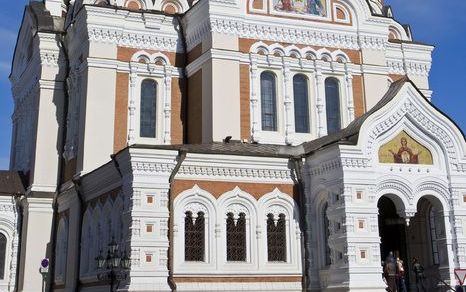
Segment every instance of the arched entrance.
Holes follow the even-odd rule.
[[[381,196],[378,202],[379,216],[379,233],[381,240],[381,261],[384,261],[390,251],[404,261],[405,270],[410,271],[406,275],[407,286],[410,287],[410,291],[416,291],[415,275],[412,270],[411,263],[412,258],[416,257],[423,266],[425,270],[426,279],[424,284],[428,291],[445,291],[438,285],[441,279],[448,282],[449,278],[449,268],[447,242],[445,228],[444,210],[440,201],[435,196],[424,196],[418,202],[416,210],[416,215],[408,221],[404,218],[400,216],[403,207],[401,201],[392,195]]]

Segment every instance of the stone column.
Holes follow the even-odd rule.
[[[128,135],[128,145],[136,144],[135,143],[136,136],[135,123],[136,100],[136,89],[137,79],[136,66],[133,64],[131,64],[130,83],[129,106]]]
[[[251,119],[251,128],[252,136],[254,140],[256,139],[258,132],[262,129],[259,129],[260,124],[259,121],[260,118],[258,106],[258,99],[257,78],[258,70],[256,61],[251,58],[250,69],[251,77],[250,75],[250,80],[251,84],[250,85],[251,91],[250,95]]]
[[[292,109],[293,103],[290,80],[291,82],[291,74],[290,69],[288,65],[284,64],[283,67],[283,77],[284,75],[283,81],[284,103],[284,109],[285,115],[284,113],[285,135],[285,144],[292,144],[292,136],[294,133],[294,124],[293,113]]]
[[[319,64],[315,60],[315,83],[314,85],[316,98],[317,118],[317,133],[318,137],[327,136],[326,118],[325,95],[325,86],[321,68]]]
[[[355,118],[354,106],[353,89],[353,78],[352,73],[348,68],[346,64],[345,65],[345,82],[347,105],[347,119],[346,126],[352,122]]]
[[[164,71],[165,71],[164,86],[165,84],[164,99],[164,112],[163,143],[166,144],[171,144],[171,89],[172,75],[171,66],[165,66]]]

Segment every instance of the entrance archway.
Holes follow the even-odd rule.
[[[405,219],[401,218],[398,213],[394,202],[388,196],[384,196],[378,201],[379,217],[379,234],[381,238],[381,256],[384,261],[390,252],[393,252],[395,256],[399,256],[401,259],[408,260],[406,237],[406,223]]]
[[[440,280],[446,281],[449,280],[449,266],[447,242],[443,207],[440,201],[435,196],[424,196],[418,202],[416,216],[411,219],[411,223],[408,229],[408,242],[409,254],[413,257],[417,257],[424,267],[428,286],[434,288],[436,287]]]
[[[416,291],[415,276],[411,267],[411,260],[415,256],[423,266],[425,270],[426,279],[424,284],[428,291],[444,291],[439,285],[440,280],[448,282],[449,278],[449,265],[446,233],[443,204],[434,196],[425,196],[420,199],[417,204],[416,215],[409,220],[409,227],[406,219],[400,216],[400,202],[391,196],[387,195],[381,197],[378,202],[379,218],[379,233],[381,240],[381,259],[383,262],[391,251],[405,262],[405,270],[410,271],[406,275],[406,282],[411,291]]]

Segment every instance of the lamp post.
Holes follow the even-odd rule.
[[[126,251],[122,252],[119,251],[119,247],[114,238],[112,236],[112,241],[108,245],[107,257],[102,256],[102,249],[99,253],[99,255],[95,258],[97,265],[98,272],[97,276],[100,281],[110,281],[110,291],[112,292],[117,290],[121,281],[126,279],[130,268],[131,263],[131,259],[127,255]]]

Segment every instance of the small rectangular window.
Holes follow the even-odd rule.
[[[154,202],[154,196],[147,196],[147,204],[153,204]]]
[[[365,226],[364,222],[365,224],[364,220],[358,220],[358,228],[360,229],[364,229],[364,224]]]
[[[362,200],[363,196],[363,193],[360,191],[359,191],[356,193],[356,197],[358,200]]]

